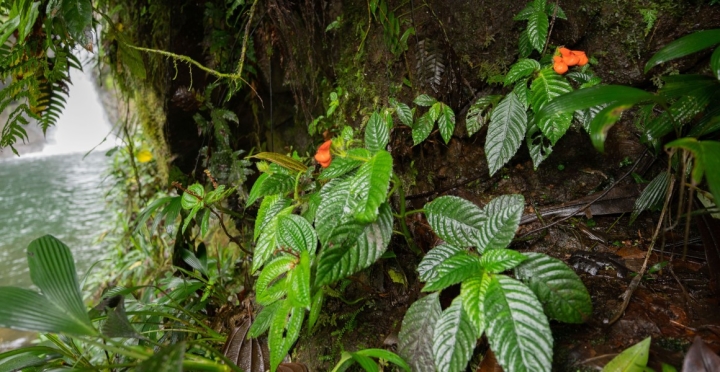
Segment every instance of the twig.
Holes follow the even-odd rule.
[[[541,54],[541,55],[545,53],[546,52],[553,29],[556,18],[558,7],[559,9],[559,0],[556,0],[554,9],[549,29],[545,44],[545,45]]]
[[[610,187],[597,197],[586,204],[580,207],[571,213],[567,216],[560,219],[548,225],[530,231],[516,238],[517,239],[521,239],[529,235],[543,230],[558,224],[571,218],[578,213],[583,211],[604,197],[615,187],[623,180],[631,174],[638,166],[640,162],[648,150],[646,149],[641,156],[640,156],[631,169],[620,178],[616,181]]]
[[[669,185],[659,220],[646,254],[645,260],[641,269],[633,279],[628,287],[622,296],[623,298],[623,302],[614,317],[610,321],[606,322],[607,326],[611,325],[621,317],[628,305],[633,293],[641,281],[646,271],[649,259],[653,251],[653,248],[662,229],[664,219],[672,194],[674,183],[671,179],[670,187]],[[668,167],[670,167],[670,162],[668,162]]]

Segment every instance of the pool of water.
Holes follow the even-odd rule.
[[[104,181],[105,174],[111,160],[101,152],[94,152],[83,158],[83,153],[62,154],[47,156],[25,156],[0,161],[0,286],[15,286],[27,288],[32,286],[26,260],[26,248],[32,240],[47,234],[57,237],[70,247],[75,259],[80,280],[91,265],[102,257],[103,247],[99,239],[110,228],[113,215],[107,206],[106,195],[110,181]],[[19,343],[28,334],[0,329],[0,350]]]

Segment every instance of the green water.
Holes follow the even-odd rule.
[[[110,180],[103,181],[110,159],[100,152],[90,154],[83,160],[83,153],[14,158],[0,161],[0,286],[18,286],[28,288],[31,284],[25,254],[28,244],[34,239],[46,234],[54,235],[70,247],[75,259],[80,280],[92,264],[103,256],[102,243],[98,242],[100,236],[109,229],[112,216],[105,199]],[[9,341],[18,340],[23,334],[0,329],[0,348]]]

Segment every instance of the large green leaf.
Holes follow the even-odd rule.
[[[85,30],[91,27],[92,19],[92,12],[93,8],[90,0],[62,0],[62,4],[61,8],[62,14],[62,18],[65,20],[67,29],[72,37],[77,41],[82,43],[86,40]]]
[[[270,366],[272,371],[275,371],[299,336],[300,331],[303,321],[305,312],[304,308],[290,306],[289,301],[284,301],[282,307],[277,310],[270,326],[268,341],[270,350]]]
[[[513,86],[513,92],[514,92],[525,109],[526,110],[530,107],[530,90],[527,85],[527,81],[524,79]]]
[[[527,125],[527,118],[524,106],[515,93],[511,92],[493,109],[486,139],[485,148],[490,175],[492,175],[511,159],[515,154],[519,148],[525,133]]]
[[[41,290],[42,296],[33,291],[10,287],[0,287],[0,303],[4,304],[0,309],[0,326],[11,328],[52,332],[59,332],[80,335],[96,335],[97,331],[93,327],[83,303],[72,255],[68,247],[53,236],[46,235],[31,242],[27,251],[27,256],[32,282]]]
[[[509,244],[514,236],[520,221],[524,207],[524,197],[521,195],[503,195],[494,199],[483,209],[486,219],[481,227],[476,247],[480,253],[488,249],[506,248]]]
[[[183,209],[192,209],[201,204],[203,199],[205,195],[205,191],[203,186],[197,183],[194,183],[188,187],[186,191],[184,191],[182,196],[181,203]]]
[[[479,276],[475,276],[462,282],[461,287],[461,294],[463,301],[463,306],[470,320],[474,327],[476,335],[482,335],[486,326],[484,303],[486,294],[492,277],[490,276],[488,272],[483,272],[483,274]]]
[[[262,175],[269,174],[265,177],[260,176],[253,186],[248,196],[248,199],[246,205],[251,205],[258,199],[265,196],[277,194],[285,194],[293,190],[296,178],[288,174],[280,173],[274,173],[270,174],[266,173]]]
[[[587,320],[592,314],[592,303],[589,293],[578,276],[563,261],[538,253],[529,252],[524,254],[529,258],[515,269],[516,277],[525,282],[535,294],[544,307],[547,316],[568,323],[581,323]]]
[[[280,299],[287,293],[288,289],[286,284],[286,280],[280,280],[279,278],[290,270],[296,263],[296,259],[288,255],[283,255],[276,258],[270,262],[264,267],[255,284],[256,298],[258,302],[263,305],[268,305]]]
[[[604,143],[608,132],[620,118],[624,111],[632,107],[632,105],[619,102],[608,104],[608,105],[598,113],[595,116],[590,124],[590,137],[595,148],[600,152],[604,152]]]
[[[474,327],[463,308],[462,297],[458,296],[453,301],[451,305],[441,315],[435,327],[433,338],[433,353],[436,367],[438,372],[449,372],[464,371],[467,364],[472,354],[478,336],[474,332]]]
[[[333,232],[337,235],[342,236],[341,240],[334,241],[334,237],[330,236],[328,240],[332,244],[324,245],[321,253],[316,275],[316,286],[328,284],[353,274],[369,266],[381,257],[388,247],[392,233],[393,217],[389,205],[385,203],[380,206],[377,220],[370,224],[361,224],[354,222],[341,225]]]
[[[327,247],[330,237],[336,235],[334,231],[340,226],[354,221],[352,214],[358,202],[351,194],[351,190],[353,178],[336,178],[324,185],[320,192],[321,201],[317,211],[314,225],[319,239],[323,247]]]
[[[390,103],[395,109],[398,117],[403,124],[409,127],[412,127],[413,123],[414,110],[411,110],[407,104],[398,101],[391,97]]]
[[[432,249],[424,256],[417,269],[419,274],[419,279],[424,282],[432,281],[438,274],[437,269],[440,264],[450,257],[464,249],[465,248],[458,247],[448,244],[440,244]]]
[[[401,329],[398,336],[398,352],[411,366],[413,371],[418,372],[435,372],[433,353],[433,338],[435,326],[442,312],[439,300],[439,293],[435,292],[414,302],[407,311],[403,319]]]
[[[56,360],[60,361],[62,354],[60,354],[60,350],[45,346],[29,346],[0,353],[0,371],[19,371],[32,370],[28,367],[33,367],[46,366]]]
[[[174,344],[169,345],[162,348],[149,358],[138,365],[135,371],[142,372],[183,372],[183,362],[186,348],[185,341],[181,341]]]
[[[525,255],[516,251],[508,249],[491,249],[485,251],[481,258],[480,263],[485,270],[491,273],[501,273],[515,267],[519,264],[527,259]]]
[[[443,103],[441,104],[440,114],[437,121],[438,123],[439,130],[444,141],[447,145],[453,134],[455,127],[455,115],[453,111],[450,107]]]
[[[482,226],[487,217],[483,211],[471,202],[455,196],[442,196],[425,205],[425,212],[429,223],[435,233],[442,239],[448,243],[460,247],[469,247],[477,244]]]
[[[529,76],[536,71],[540,70],[541,66],[540,63],[533,59],[519,59],[516,63],[512,65],[505,77],[504,86],[508,86],[512,84],[521,79],[523,79]]]
[[[430,134],[434,126],[434,120],[431,118],[430,111],[428,111],[419,118],[417,122],[413,125],[412,130],[412,135],[414,146],[415,146],[423,142]]]
[[[551,371],[552,366],[553,340],[548,321],[542,310],[542,306],[529,288],[519,281],[503,275],[494,275],[487,289],[484,306],[486,321],[486,334],[492,349],[495,353],[498,361],[505,371],[510,372],[541,371]]]
[[[539,127],[533,123],[532,119],[528,119],[529,127],[526,136],[526,143],[532,159],[535,171],[543,161],[549,157],[552,152],[552,145],[548,139],[543,134]]]
[[[351,182],[351,186],[350,195],[358,201],[354,209],[354,216],[356,220],[362,223],[369,223],[375,221],[377,218],[379,206],[384,202],[387,196],[392,170],[393,160],[390,153],[380,148],[376,153],[369,161],[362,165]]]
[[[309,310],[312,304],[312,300],[310,291],[311,269],[310,270],[311,260],[310,256],[307,251],[303,251],[289,274],[288,278],[290,289],[288,297],[293,306],[305,308]]]
[[[716,79],[720,80],[720,47],[717,47],[714,51],[711,57],[710,67],[713,74]]]
[[[326,180],[342,176],[352,171],[361,166],[364,162],[361,160],[348,157],[338,157],[333,158],[331,163],[329,167],[324,169],[318,177],[319,180]]]
[[[389,141],[389,128],[386,122],[376,110],[371,116],[367,124],[365,131],[365,147],[373,153],[385,149]]]
[[[646,64],[644,71],[646,74],[653,66],[697,52],[710,47],[716,44],[720,43],[720,29],[700,31],[687,35],[672,42],[667,45],[650,58]]]
[[[537,10],[529,15],[528,20],[527,32],[530,42],[534,49],[541,53],[544,48],[549,28],[549,21],[547,15],[544,10]]]
[[[304,218],[295,214],[287,214],[279,217],[278,224],[278,241],[280,246],[291,249],[297,252],[309,252],[313,257],[317,247],[317,236],[311,224]]]
[[[574,113],[575,111],[613,102],[619,102],[627,104],[634,104],[645,101],[655,101],[660,103],[661,99],[654,95],[639,89],[626,86],[616,85],[604,85],[573,91],[553,99],[548,103],[543,105],[541,111],[536,109],[535,122],[537,123],[547,119],[558,113]]]
[[[500,95],[491,95],[478,98],[470,107],[466,116],[466,127],[468,136],[471,136],[478,132],[483,126],[489,122],[492,110],[492,109],[499,101],[503,97]]]
[[[460,251],[441,262],[435,269],[436,275],[423,287],[422,291],[427,292],[441,290],[450,286],[461,282],[471,277],[481,275],[483,270],[479,257],[466,251]]]
[[[663,137],[681,126],[694,119],[699,113],[703,112],[710,103],[717,101],[720,89],[716,86],[695,88],[683,93],[667,110],[649,122],[646,126],[644,136],[650,141]],[[695,82],[690,82],[691,86]]]
[[[277,216],[279,212],[287,208],[290,204],[290,200],[282,197],[280,194],[265,197],[262,201],[255,221],[254,232],[254,240],[257,240],[261,233],[266,227],[271,220]]]
[[[672,178],[668,172],[664,171],[660,173],[649,183],[635,202],[632,214],[630,220],[631,225],[639,214],[643,211],[653,208],[659,207],[664,200],[666,196],[669,185],[670,186]]]
[[[284,301],[276,301],[269,305],[262,308],[257,314],[252,325],[248,331],[248,337],[253,338],[257,338],[268,330],[271,324],[276,312],[284,305]]]
[[[527,30],[523,30],[519,36],[518,47],[518,58],[527,58],[532,52],[534,47],[530,41],[529,35]]]
[[[531,87],[530,104],[537,116],[543,107],[556,98],[572,91],[572,87],[563,76],[556,73],[550,68],[546,68],[539,71],[536,77],[532,82]],[[569,127],[572,119],[572,115],[568,113],[562,113],[558,112],[543,118],[536,118],[536,123],[543,132],[546,137],[550,139],[553,145],[562,137]]]
[[[649,350],[651,342],[651,337],[648,337],[640,342],[630,347],[614,358],[603,368],[602,372],[640,372],[647,371],[647,364],[649,356]]]
[[[254,252],[251,270],[251,274],[259,269],[273,254],[278,246],[279,217],[291,214],[293,207],[291,206],[280,211],[273,217],[269,219],[268,223],[264,226],[256,244]]]

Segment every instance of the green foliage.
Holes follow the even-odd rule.
[[[440,317],[442,312],[439,300],[439,292],[435,292],[424,297],[412,304],[405,314],[399,336],[398,352],[405,360],[409,361],[413,371],[426,372],[434,372],[433,339],[436,325]]]
[[[651,336],[647,338],[627,349],[613,359],[603,368],[603,372],[627,371],[628,372],[638,372],[645,371],[647,365],[651,340]]]
[[[669,187],[672,182],[672,177],[669,173],[664,171],[659,174],[649,183],[635,202],[632,214],[630,219],[630,223],[635,222],[634,221],[642,211],[659,207],[665,199]]]
[[[519,195],[506,195],[493,199],[483,210],[460,198],[448,196],[438,198],[426,205],[424,209],[430,225],[438,236],[448,243],[430,250],[417,269],[422,280],[427,282],[422,291],[438,291],[452,284],[461,283],[461,293],[437,320],[433,332],[433,357],[437,370],[457,371],[465,368],[478,337],[485,333],[501,365],[506,371],[550,370],[552,358],[552,338],[547,317],[574,323],[586,321],[592,310],[590,297],[578,276],[561,261],[538,253],[520,253],[506,249],[517,229],[524,205],[524,199]],[[427,331],[428,324],[415,319],[415,313],[409,309],[401,331],[400,344],[414,347],[403,353],[406,357],[427,355],[427,350],[417,345],[417,335]],[[430,306],[437,299],[428,295],[418,307]],[[501,273],[514,268],[520,282]],[[474,247],[470,251],[458,247]]]
[[[410,366],[401,358],[394,353],[383,349],[363,349],[353,353],[343,352],[340,360],[332,370],[334,372],[345,371],[355,362],[359,364],[366,372],[377,372],[381,370],[378,365],[370,358],[373,357],[393,363],[407,372],[410,372]]]
[[[489,170],[491,176],[504,165],[517,151],[522,143],[522,139],[527,127],[527,122],[526,109],[516,94],[512,92],[504,97],[493,110],[490,121],[485,147]]]
[[[411,111],[407,105],[394,101],[395,111],[402,123],[412,128],[412,136],[414,145],[418,145],[427,139],[437,123],[441,136],[446,144],[450,141],[455,129],[455,113],[447,104],[438,101],[434,98],[425,94],[417,96],[413,103],[420,107],[429,107],[428,111],[421,115],[419,119],[413,122],[415,107]]]
[[[408,49],[407,42],[410,36],[415,34],[415,29],[409,26],[401,35],[401,24],[402,20],[397,16],[393,10],[389,9],[387,2],[384,0],[371,0],[369,3],[370,11],[373,16],[383,27],[383,34],[386,44],[390,50],[396,57]]]

